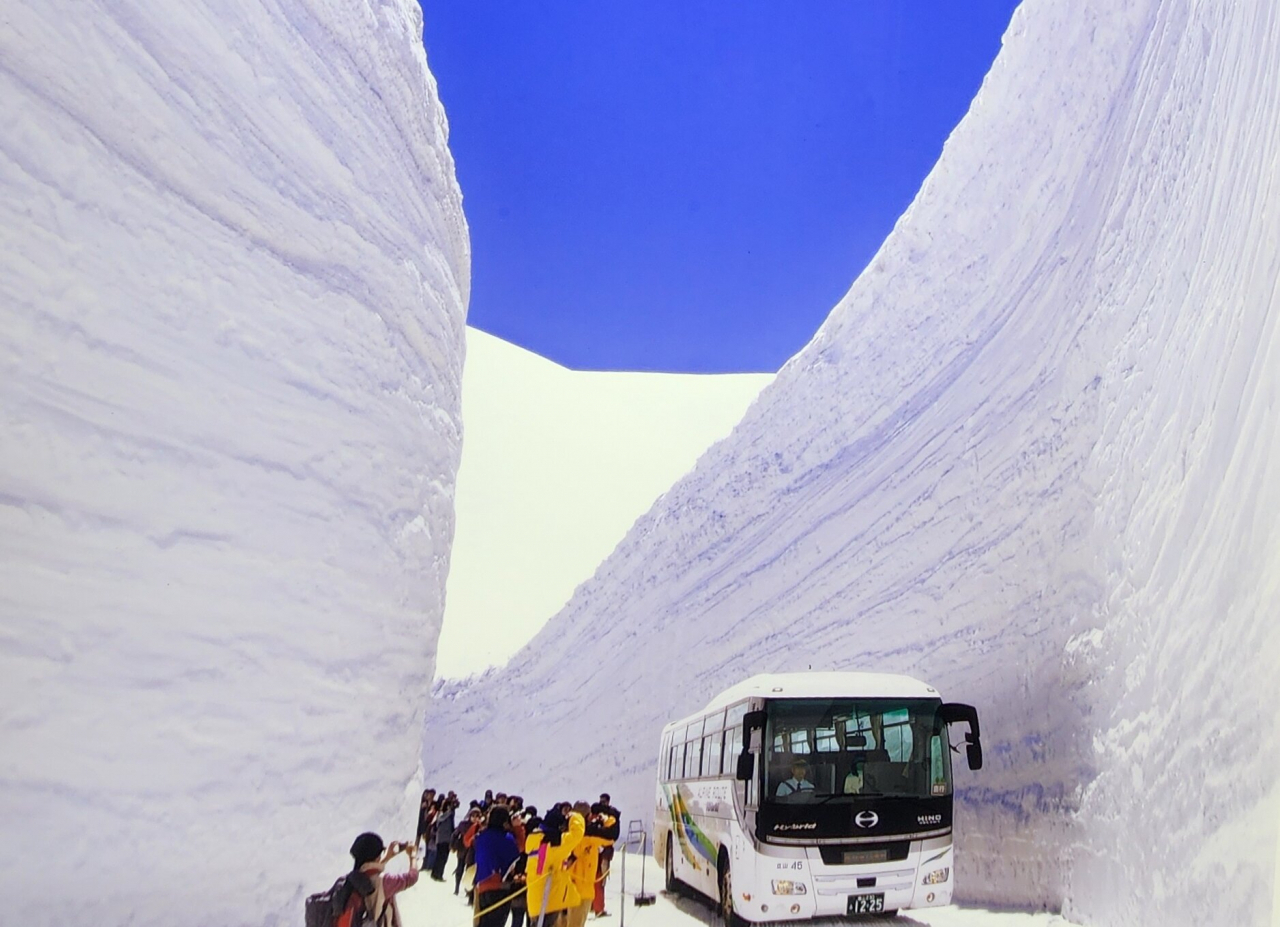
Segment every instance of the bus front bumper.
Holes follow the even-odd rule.
[[[794,877],[780,872],[756,883],[763,890],[752,897],[736,892],[735,909],[745,920],[756,923],[796,921],[820,917],[854,917],[915,908],[944,906],[951,903],[954,884],[954,858],[949,838],[915,845],[908,859],[898,862],[863,865],[824,865],[816,849],[808,851],[807,872],[796,871]]]

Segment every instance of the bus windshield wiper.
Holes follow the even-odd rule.
[[[833,793],[820,798],[809,804],[825,804],[836,798],[883,798],[890,797],[886,793],[878,792],[861,792],[857,793]]]
[[[891,797],[895,797],[883,792],[875,792],[863,791],[865,792],[843,794],[839,796],[834,795],[830,797],[876,799],[881,799]]]

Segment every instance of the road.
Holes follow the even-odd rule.
[[[603,919],[589,918],[588,923],[611,927],[707,927],[716,923],[714,911],[709,901],[692,895],[672,895],[662,891],[662,870],[651,858],[632,855],[627,863],[626,906],[622,904],[620,859],[615,859],[615,871],[607,886],[607,907],[612,916]],[[867,922],[874,924],[931,927],[1075,927],[1059,915],[1043,913],[1004,912],[955,906],[906,913],[892,919]],[[471,911],[461,896],[454,896],[451,868],[446,883],[437,883],[425,878],[399,897],[403,927],[469,927]],[[653,905],[635,908],[633,898],[640,889],[641,859],[645,861],[645,890],[656,897]],[[815,925],[849,924],[845,919],[825,919],[808,923]]]

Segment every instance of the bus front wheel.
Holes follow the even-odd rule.
[[[723,927],[741,927],[743,921],[736,913],[733,900],[731,870],[727,853],[722,849],[719,857],[718,868],[719,906],[720,922]]]

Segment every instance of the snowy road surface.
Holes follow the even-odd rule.
[[[646,891],[656,897],[654,905],[636,909],[629,901],[639,889],[640,857],[632,856],[627,865],[627,906],[624,915],[620,904],[621,883],[617,876],[620,870],[615,861],[615,874],[607,885],[607,908],[613,915],[607,919],[589,918],[588,923],[600,923],[613,927],[624,927],[623,921],[633,927],[681,927],[716,924],[715,913],[708,900],[689,894],[675,896],[662,892],[662,869],[647,856]],[[469,927],[470,912],[461,895],[453,896],[452,860],[444,883],[436,883],[425,877],[414,887],[400,896],[400,908],[404,927]],[[1073,927],[1068,921],[1057,915],[1044,913],[998,912],[980,909],[951,906],[914,912],[891,919],[868,921],[862,923],[894,925],[927,925],[931,927]],[[823,919],[805,924],[848,924],[852,921]]]

